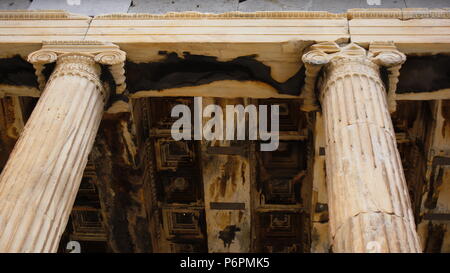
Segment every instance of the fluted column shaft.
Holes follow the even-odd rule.
[[[421,252],[416,231],[407,187],[399,153],[397,149],[395,134],[386,99],[386,91],[380,77],[378,59],[369,59],[364,50],[355,45],[350,45],[339,53],[332,54],[325,65],[320,92],[324,121],[326,141],[326,166],[332,246],[333,252]],[[400,55],[386,56],[388,62]]]
[[[105,92],[99,79],[100,67],[91,55],[74,53],[59,55],[56,67],[50,78],[7,163],[0,177],[0,252],[56,252],[60,238],[66,226],[83,174],[102,116],[105,98]]]

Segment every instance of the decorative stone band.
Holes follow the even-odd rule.
[[[419,19],[427,18],[434,19],[450,19],[450,8],[434,8],[430,9],[426,8],[403,8],[387,9],[379,8],[367,9],[357,8],[347,10],[346,14],[348,20],[357,19],[398,19],[402,20]]]
[[[430,18],[431,19],[450,19],[450,8],[402,8],[391,8],[387,9],[377,8],[371,9],[357,8],[355,9],[349,9],[345,12],[339,13],[334,13],[323,11],[267,11],[245,12],[234,11],[216,14],[210,13],[203,13],[191,11],[183,12],[170,12],[163,14],[133,13],[120,13],[101,15],[96,16],[94,20],[184,20],[197,19],[201,20],[208,19],[327,19],[344,18],[349,20],[356,19],[397,19],[404,20]],[[90,17],[77,14],[73,14],[63,10],[0,10],[0,20],[89,20]]]
[[[306,70],[305,84],[301,95],[304,99],[301,109],[305,111],[311,111],[318,110],[317,100],[315,91],[316,87],[317,78],[322,67],[326,65],[325,73],[331,69],[334,69],[333,78],[336,78],[351,74],[360,73],[379,81],[379,69],[381,66],[386,67],[389,73],[388,99],[389,111],[395,112],[395,95],[396,87],[398,82],[399,70],[406,59],[405,55],[397,50],[395,46],[392,42],[374,42],[370,44],[368,51],[356,44],[352,43],[342,47],[333,42],[326,42],[313,45],[302,57]],[[358,69],[349,69],[348,63],[358,66]]]
[[[95,19],[106,20],[175,20],[179,19],[184,20],[193,20],[200,19],[198,20],[213,19],[290,19],[311,19],[346,18],[346,13],[337,14],[324,11],[267,11],[245,12],[234,11],[222,13],[203,13],[192,11],[188,11],[184,12],[170,12],[163,14],[133,13],[120,13],[101,15],[96,16]]]
[[[48,83],[52,82],[55,78],[67,75],[72,75],[82,77],[87,79],[95,84],[97,91],[99,91],[102,96],[104,102],[106,101],[106,97],[105,90],[102,86],[99,76],[101,72],[101,69],[99,65],[94,59],[93,57],[86,54],[78,53],[66,53],[68,54],[63,54],[58,58],[56,67],[49,78]]]
[[[89,20],[92,18],[83,15],[70,13],[66,11],[62,10],[0,10],[0,20]]]
[[[333,81],[337,78],[344,77],[348,75],[361,74],[367,75],[367,76],[372,78],[379,79],[379,67],[374,63],[364,57],[337,57],[332,59],[324,69],[324,74],[330,74],[330,70],[334,72],[330,76],[328,81]]]
[[[125,52],[120,50],[119,47],[111,43],[106,43],[95,41],[51,41],[49,42],[44,42],[42,49],[34,52],[28,56],[28,61],[33,64],[38,80],[40,90],[43,90],[45,86],[45,78],[42,72],[45,64],[57,62],[57,67],[55,72],[60,73],[74,73],[76,70],[79,76],[85,76],[90,75],[91,79],[94,74],[100,75],[100,68],[95,63],[107,65],[116,83],[116,93],[123,93],[126,87],[125,80],[125,72],[123,68],[126,56]]]

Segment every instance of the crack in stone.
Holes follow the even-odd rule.
[[[344,225],[348,224],[350,219],[358,217],[363,214],[381,214],[390,215],[398,218],[405,222],[405,223],[410,224],[410,221],[406,218],[404,216],[400,216],[393,212],[386,212],[380,210],[376,211],[369,211],[371,212],[362,211],[357,213],[352,216],[348,217],[344,222],[335,229],[335,234],[331,234],[330,246],[332,249],[335,244],[335,241],[336,233],[337,235]]]

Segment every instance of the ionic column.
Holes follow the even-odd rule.
[[[387,94],[379,73],[380,66],[392,67],[401,65],[405,59],[404,55],[391,46],[381,47],[377,43],[368,52],[357,45],[351,44],[341,48],[332,42],[313,46],[311,51],[304,55],[303,62],[323,65],[323,76],[320,84],[320,99],[323,113],[326,139],[326,166],[330,221],[330,228],[333,252],[421,252],[414,222],[409,195],[396,142],[395,134],[387,103]]]
[[[29,61],[33,63],[39,72],[45,63],[56,62],[56,66],[48,81],[42,94],[9,158],[0,178],[0,252],[56,252],[60,238],[66,226],[83,174],[102,116],[104,105],[108,95],[100,80],[101,67],[99,63],[114,65],[124,62],[125,54],[115,46],[89,42],[80,42],[76,44],[62,43],[48,43],[40,50],[29,55]]]

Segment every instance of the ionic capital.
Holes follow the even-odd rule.
[[[379,74],[380,67],[385,67],[389,73],[388,99],[389,109],[391,112],[395,111],[395,92],[398,80],[400,66],[406,61],[406,56],[396,49],[395,45],[391,42],[372,42],[369,46],[369,51],[354,43],[351,43],[344,46],[340,46],[333,42],[326,42],[312,45],[309,49],[303,56],[302,60],[305,66],[306,72],[305,84],[301,95],[304,99],[301,110],[308,111],[318,110],[318,105],[315,93],[317,78],[323,66],[325,77],[333,77],[328,81],[349,75],[363,74],[372,78],[377,81],[381,81]]]
[[[50,41],[48,42],[43,42],[43,48],[28,55],[28,62],[32,63],[35,69],[40,89],[43,90],[46,84],[45,77],[42,72],[45,64],[56,62],[57,66],[55,70],[52,74],[52,77],[65,74],[75,74],[89,79],[100,85],[100,68],[97,64],[107,65],[116,83],[116,93],[122,93],[125,89],[125,72],[123,67],[126,57],[125,52],[119,49],[119,47],[111,43],[106,43],[95,41]]]

